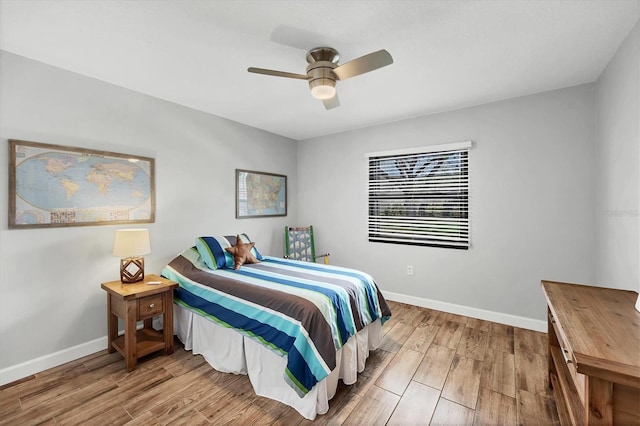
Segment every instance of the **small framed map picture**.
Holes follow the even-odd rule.
[[[287,216],[287,176],[270,173],[236,169],[236,218],[245,218],[275,216]]]
[[[144,223],[155,222],[154,159],[150,158],[110,152],[15,140],[9,140],[9,229]]]

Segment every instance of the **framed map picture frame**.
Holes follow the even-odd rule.
[[[151,158],[111,152],[17,140],[9,140],[9,200],[8,225],[10,229],[146,223],[155,222],[155,160]]]
[[[277,216],[287,216],[287,176],[264,172],[236,169],[236,218],[247,218]]]

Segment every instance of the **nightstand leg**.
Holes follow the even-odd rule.
[[[111,343],[117,338],[118,320],[117,316],[112,312],[112,304],[111,297],[112,296],[108,295],[107,300],[107,310],[108,316],[107,320],[108,332],[108,353],[112,353],[116,350]]]
[[[173,292],[169,291],[164,293],[164,304],[165,308],[163,316],[163,330],[165,342],[165,349],[167,354],[172,354],[174,350],[173,325]]]
[[[137,333],[136,326],[137,322],[136,319],[137,309],[136,300],[126,302],[125,325],[125,358],[127,371],[131,371],[135,368],[137,361],[137,352],[136,343]]]

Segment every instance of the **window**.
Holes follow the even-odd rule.
[[[471,146],[471,141],[407,150],[391,151],[367,154],[369,158],[369,241],[378,242],[465,249],[469,249],[469,192],[468,151]]]

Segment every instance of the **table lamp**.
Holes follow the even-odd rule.
[[[122,229],[116,231],[113,249],[113,256],[121,256],[120,267],[120,275],[122,283],[134,283],[144,279],[144,260],[143,255],[151,253],[149,233],[148,229]]]

